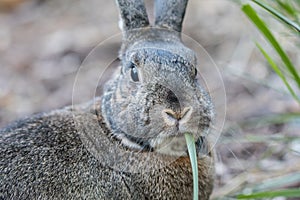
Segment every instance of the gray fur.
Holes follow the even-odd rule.
[[[199,84],[195,73],[197,61],[194,52],[182,44],[179,33],[175,31],[179,21],[175,20],[173,29],[165,29],[147,26],[147,17],[142,1],[129,1],[118,0],[122,20],[126,21],[122,47],[120,51],[121,66],[121,73],[108,83],[102,96],[89,103],[37,115],[18,121],[8,126],[0,132],[0,199],[192,199],[192,173],[183,134],[188,131],[195,137],[198,156],[199,182],[199,199],[208,199],[212,191],[214,170],[213,165],[214,160],[210,147],[210,143],[205,134],[210,127],[213,116],[213,107],[209,96]],[[178,8],[178,4],[165,4],[156,19],[166,19],[161,17],[168,6],[172,9]],[[133,67],[139,78],[138,82],[132,79]],[[184,11],[180,10],[180,17],[182,22]],[[130,2],[130,7],[126,6]]]
[[[119,0],[115,1],[117,2],[119,8],[122,25],[122,30],[125,31],[131,30],[133,29],[142,28],[149,25],[149,22],[145,7],[144,2],[143,0]]]
[[[81,135],[94,134],[102,140],[106,139],[109,143],[101,145],[113,146],[122,149],[118,141],[108,137],[110,131],[103,122],[99,101],[98,99],[95,104],[85,105],[75,109],[67,108],[44,114],[39,114],[15,123],[2,130],[0,134],[0,170],[1,174],[0,185],[0,199],[191,199],[192,189],[192,173],[188,158],[183,157],[162,168],[157,168],[158,162],[145,163],[154,169],[152,171],[132,173],[117,171],[94,157],[82,143]],[[199,165],[200,195],[201,199],[207,199],[212,189],[211,183],[213,170],[211,166],[211,160],[207,157],[198,159]],[[144,162],[148,156],[159,156],[152,152],[140,153],[139,162]],[[81,130],[78,126],[88,126],[90,130]],[[168,162],[165,157],[161,164]]]
[[[188,0],[155,0],[155,25],[156,25],[174,30],[174,31],[181,32],[183,19],[185,14],[185,10],[187,5]]]

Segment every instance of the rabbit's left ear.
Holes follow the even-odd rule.
[[[116,0],[119,8],[121,21],[121,29],[126,32],[134,29],[141,28],[145,27],[149,25],[149,22],[146,10],[144,3],[144,0]]]
[[[181,32],[182,28],[182,24],[188,0],[155,0],[155,25],[164,28],[168,28],[175,31],[180,32]]]

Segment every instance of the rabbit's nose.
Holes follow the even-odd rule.
[[[179,103],[179,101],[175,94],[171,91],[169,91],[167,97],[167,101],[171,103]]]
[[[170,126],[177,125],[181,120],[188,121],[190,119],[191,113],[191,107],[186,107],[180,112],[176,112],[171,109],[165,109],[162,111],[162,115],[165,122]]]

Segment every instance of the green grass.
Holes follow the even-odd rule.
[[[247,195],[242,194],[237,196],[237,199],[242,199],[265,198],[283,197],[300,197],[300,189],[287,189],[283,190],[267,191],[254,193]]]
[[[243,13],[244,12],[273,48],[281,59],[282,63],[276,63],[272,57],[268,54],[260,44],[256,44],[268,62],[270,66],[274,71],[281,79],[294,99],[300,104],[299,94],[300,88],[300,76],[298,70],[294,65],[290,59],[288,55],[274,36],[272,32],[264,20],[260,17],[255,9],[249,4],[246,4],[242,6]],[[298,36],[299,36],[300,27],[297,16],[298,16],[300,12],[287,1],[281,1],[277,0],[277,5],[281,7],[284,10],[295,18],[295,21],[293,21],[278,11],[262,1],[258,0],[251,0],[253,2],[261,7],[271,14],[277,19],[283,23],[288,27],[293,29]],[[297,90],[293,89],[290,83],[288,77],[290,76],[292,77],[297,87]],[[282,69],[283,68],[290,74],[285,74]]]
[[[249,194],[239,194],[236,196],[238,200],[239,199],[267,198],[282,197],[299,197],[300,195],[300,188],[286,189],[279,189],[277,188],[284,187],[287,185],[295,184],[299,183],[300,177],[300,173],[296,172],[279,177],[264,181],[260,184],[254,185],[250,188],[247,188],[243,190],[246,191],[251,191],[251,193]]]
[[[254,0],[252,1],[263,8],[267,11],[274,15],[274,16],[282,22],[286,24],[290,27],[295,29],[296,31],[300,32],[300,27],[298,23],[293,21],[277,10],[265,3],[259,0]],[[277,1],[278,5],[280,5],[280,8],[290,15],[294,17],[295,18],[297,18],[297,11],[290,3],[290,1]]]
[[[275,36],[267,21],[260,15],[271,17],[279,23],[283,24],[287,32],[293,34],[300,39],[300,0],[275,0],[271,1],[255,0],[251,0],[250,3],[244,4],[241,8],[244,13],[260,32],[270,46],[272,47],[276,54],[272,54],[266,51],[262,45],[256,42],[256,45],[266,60],[270,68],[276,73],[283,83],[292,97],[293,97],[300,106],[300,75],[299,70],[292,61],[286,51]],[[252,185],[245,182],[236,190],[229,193],[226,198],[241,199],[268,199],[276,197],[300,197],[300,188],[290,188],[291,185],[298,185],[300,182],[300,173],[296,172],[283,174],[275,178],[267,179]],[[288,124],[292,121],[298,121],[300,118],[300,113],[290,113],[274,114],[270,116],[262,116],[251,120],[247,120],[244,124],[240,124],[240,127],[253,128],[259,126],[266,127],[271,124]],[[266,144],[270,143],[273,136],[255,135],[248,135],[241,137],[248,142],[261,142]],[[288,143],[294,140],[296,138],[289,138],[282,133],[275,136],[280,136],[278,142],[284,143]],[[277,56],[281,59],[276,61]],[[264,174],[262,171],[258,173]]]
[[[267,60],[270,66],[277,74],[281,79],[287,88],[290,93],[296,101],[300,104],[300,100],[299,98],[287,80],[285,76],[282,72],[279,67],[275,62],[259,44],[258,43],[256,44],[264,56]]]
[[[197,157],[195,143],[194,137],[190,134],[189,133],[185,133],[185,137],[188,149],[190,160],[192,168],[193,174],[193,198],[194,200],[198,200],[198,193],[199,195],[198,188],[198,170]]]

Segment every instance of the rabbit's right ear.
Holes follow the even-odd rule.
[[[125,31],[125,33],[131,30],[145,27],[149,25],[149,22],[146,10],[144,3],[144,0],[116,0],[118,5],[120,14],[121,26],[122,31]]]
[[[182,28],[182,24],[185,13],[186,8],[188,1],[189,0],[155,0],[155,25],[156,25],[163,28],[168,28],[175,31],[180,32],[181,32]]]

